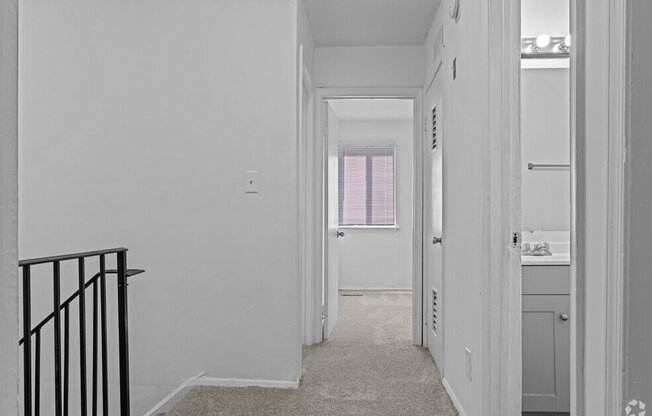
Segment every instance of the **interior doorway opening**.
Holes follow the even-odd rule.
[[[309,319],[322,335],[313,342],[319,342],[330,337],[341,315],[340,302],[341,297],[351,298],[361,294],[389,292],[406,295],[410,302],[409,337],[412,344],[422,345],[422,315],[421,218],[421,154],[414,149],[422,143],[423,133],[419,122],[421,115],[421,97],[419,89],[390,90],[358,89],[330,90],[317,88],[315,103],[316,139],[314,143],[314,189],[310,190],[315,198],[315,209],[322,214],[315,225],[314,233],[321,266],[313,286],[318,295],[311,298],[319,303],[313,310],[321,312],[319,319]]]
[[[574,204],[571,191],[571,66],[570,49],[577,46],[571,42],[570,0],[521,0],[520,120],[521,124],[520,149],[521,254],[522,272],[522,411],[524,416],[537,416],[544,413],[551,416],[569,416],[571,412],[571,349],[572,319],[571,306],[574,293],[571,277],[571,208]]]
[[[413,289],[412,268],[413,248],[412,244],[414,205],[413,166],[414,142],[414,105],[412,99],[392,98],[331,98],[324,100],[326,156],[326,235],[325,270],[323,282],[323,299],[324,311],[323,338],[329,338],[341,316],[340,298],[383,292],[397,301],[411,300],[410,294]],[[408,318],[405,329],[409,330],[412,321]],[[384,307],[381,301],[377,307]],[[376,300],[383,299],[373,295]]]

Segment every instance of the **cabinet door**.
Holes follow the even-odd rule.
[[[568,295],[523,295],[522,315],[523,343],[523,412],[568,412],[570,408],[570,328],[568,316],[569,312],[570,300]]]

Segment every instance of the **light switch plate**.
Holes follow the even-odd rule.
[[[259,193],[259,171],[245,171],[245,178],[246,179],[245,186],[245,193]]]

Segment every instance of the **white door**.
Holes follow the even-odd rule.
[[[443,171],[442,166],[443,159],[442,154],[443,143],[442,116],[442,90],[441,75],[437,74],[435,79],[426,93],[425,102],[426,115],[425,119],[426,127],[426,136],[424,153],[425,157],[424,198],[424,221],[426,229],[424,245],[425,276],[424,299],[426,307],[426,334],[424,338],[425,344],[443,375],[443,356],[444,352],[443,339],[443,304],[444,300],[442,258],[442,246],[445,242],[442,230]]]
[[[324,130],[325,135],[326,159],[326,199],[327,207],[326,221],[325,256],[324,303],[324,339],[329,338],[339,318],[339,256],[337,240],[344,235],[339,230],[339,205],[338,188],[339,184],[338,159],[338,124],[330,103],[325,102],[325,119],[327,124]]]

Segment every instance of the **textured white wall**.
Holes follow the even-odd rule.
[[[304,46],[304,62],[307,69],[311,76],[314,78],[315,68],[314,58],[315,52],[315,45],[311,23],[308,17],[305,6],[305,0],[299,0],[298,5],[298,36],[299,44]]]
[[[486,168],[488,161],[489,124],[488,93],[488,62],[478,56],[477,50],[485,50],[484,41],[487,37],[483,1],[463,1],[460,21],[456,23],[448,17],[448,7],[442,7],[435,18],[425,46],[428,77],[425,84],[427,88],[440,62],[433,57],[434,43],[442,24],[444,28],[445,47],[440,56],[443,62],[439,70],[444,84],[442,106],[443,184],[444,188],[443,211],[443,265],[444,287],[443,293],[444,379],[468,416],[484,415],[487,409],[483,409],[483,388],[485,347],[484,332],[485,315],[483,286],[488,274],[482,253],[487,249],[483,247],[489,226],[489,220],[486,198],[487,193]],[[472,351],[472,381],[466,378],[465,348]],[[453,80],[453,60],[457,65],[457,78]]]
[[[20,254],[21,258],[123,245],[129,248],[129,264],[148,270],[130,285],[130,325],[133,414],[142,414],[186,379],[202,372],[209,377],[297,381],[300,374],[300,354],[297,198],[297,1],[230,0],[189,4],[178,0],[143,0],[131,2],[63,0],[51,1],[37,0],[21,4],[20,145]],[[244,171],[260,171],[260,194],[244,194]]]
[[[315,54],[315,82],[318,87],[422,87],[425,79],[424,47],[420,46],[385,46],[383,47],[317,47]]]
[[[339,120],[339,141],[341,145],[396,145],[396,204],[398,229],[344,229],[345,237],[338,240],[339,248],[339,275],[340,289],[399,289],[408,290],[412,289],[412,258],[413,194],[413,120],[371,120],[365,121]]]
[[[568,69],[523,69],[521,73],[521,178],[522,230],[531,230],[542,231],[570,230],[570,169],[550,169],[528,170],[527,166],[529,162],[543,164],[570,164],[570,90]]]
[[[19,364],[18,345],[18,286],[17,282],[18,236],[18,185],[17,181],[18,143],[18,122],[17,118],[18,90],[18,2],[14,0],[0,0],[0,277],[0,360],[0,415],[18,415],[18,368]]]

